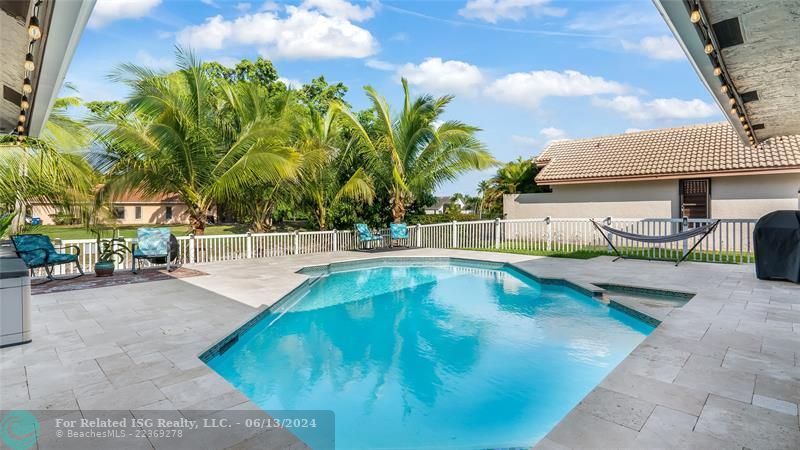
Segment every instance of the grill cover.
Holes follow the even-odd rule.
[[[754,246],[756,257],[756,274],[759,279],[786,279],[800,284],[800,211],[785,210],[772,212],[759,219],[754,230]]]

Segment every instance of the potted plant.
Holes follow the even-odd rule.
[[[104,277],[113,275],[115,267],[115,261],[121,262],[124,258],[126,252],[130,252],[130,249],[127,247],[123,238],[117,237],[102,239],[99,232],[96,232],[97,236],[97,250],[98,254],[97,261],[94,266],[95,273],[97,277]]]

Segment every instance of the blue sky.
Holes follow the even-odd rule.
[[[67,75],[85,100],[125,99],[126,90],[105,78],[119,63],[132,62],[166,70],[173,68],[175,44],[192,48],[204,59],[231,65],[243,58],[269,57],[285,80],[304,83],[321,74],[331,81],[342,81],[351,89],[346,98],[357,110],[367,106],[362,86],[370,84],[398,106],[401,98],[400,77],[407,76],[414,92],[457,95],[445,118],[461,120],[482,128],[480,137],[499,160],[508,161],[520,156],[530,157],[540,152],[551,139],[586,137],[722,120],[722,116],[650,0],[601,1],[517,0],[359,1],[332,0],[260,1],[192,0],[99,0]],[[438,194],[474,193],[477,182],[492,174],[474,172],[440,188]]]

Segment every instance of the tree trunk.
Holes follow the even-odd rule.
[[[402,193],[396,193],[392,195],[391,207],[391,211],[394,223],[399,223],[403,222],[406,210],[405,202]]]
[[[205,214],[190,213],[190,224],[192,228],[192,233],[196,236],[200,236],[204,235],[206,225]]]

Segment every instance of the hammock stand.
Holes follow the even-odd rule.
[[[650,236],[631,233],[613,228],[603,224],[599,224],[592,219],[590,221],[607,242],[617,255],[613,262],[625,257],[619,252],[605,232],[633,241],[645,243],[668,243],[682,241],[697,236],[701,236],[689,250],[676,262],[675,266],[677,266],[687,258],[692,252],[707,236],[713,232],[720,222],[720,219],[699,227],[689,229],[685,231],[670,235],[664,236]]]

